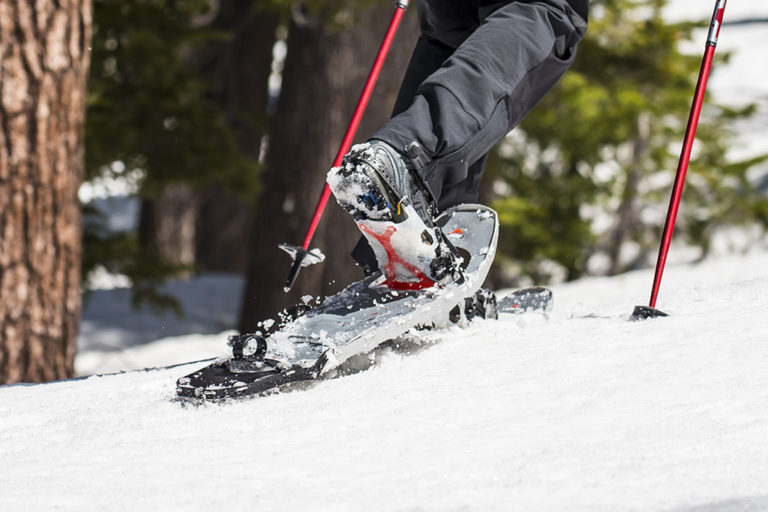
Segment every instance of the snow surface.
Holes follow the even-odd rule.
[[[113,289],[99,289],[90,292],[84,304],[75,365],[78,375],[86,375],[140,369],[150,366],[162,366],[176,363],[182,360],[192,360],[221,355],[224,351],[219,342],[235,328],[243,285],[243,278],[237,275],[208,273],[189,280],[173,280],[163,286],[161,290],[178,298],[184,314],[179,318],[170,311],[159,315],[145,308],[135,311],[131,304],[131,291],[120,276],[109,277],[97,273],[97,281],[105,288],[112,282]],[[221,333],[216,341],[199,335]]]
[[[703,20],[706,24],[710,21],[715,7],[716,1],[698,0],[670,0],[664,9],[664,15],[667,20],[674,21]],[[731,23],[738,20],[751,19],[763,19],[768,18],[768,3],[763,0],[732,0],[727,2],[724,20],[724,24]]]
[[[768,65],[766,65],[766,54],[768,50],[768,1],[728,1],[713,65],[711,78],[708,84],[708,90],[719,103],[738,107],[742,107],[753,103],[757,105],[757,112],[752,118],[738,123],[735,127],[738,135],[735,139],[735,145],[728,151],[731,158],[747,158],[768,153]],[[703,54],[708,28],[704,27],[694,32],[693,40],[687,47],[690,53]],[[747,24],[733,23],[748,19],[762,20],[756,23]],[[730,53],[730,61],[717,57]],[[714,1],[705,16],[711,16]],[[762,172],[768,171],[768,165],[761,165]],[[678,1],[671,5],[682,5],[686,2]],[[699,6],[691,15],[698,13]],[[697,6],[702,3],[697,0]]]
[[[40,385],[0,386],[0,461],[0,509],[7,511],[47,509],[76,510],[210,510],[215,507],[279,510],[638,510],[768,510],[768,249],[752,253],[667,269],[660,307],[673,316],[637,324],[625,321],[633,306],[645,300],[651,278],[651,271],[579,281],[555,287],[556,305],[552,313],[512,316],[432,334],[435,344],[410,354],[384,351],[369,371],[322,382],[309,389],[221,405],[186,407],[173,401],[175,380],[201,364],[162,370],[136,372]],[[226,338],[213,336],[221,348]]]

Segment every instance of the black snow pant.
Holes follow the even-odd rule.
[[[556,83],[573,61],[577,45],[587,29],[588,0],[418,0],[421,34],[406,72],[395,106],[392,119],[371,137],[386,142],[405,156],[428,187],[440,211],[457,204],[477,202],[480,183],[489,150],[520,122]],[[351,254],[368,274],[377,268],[373,252],[364,237]]]

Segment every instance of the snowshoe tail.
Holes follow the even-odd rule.
[[[500,313],[514,314],[518,314],[530,311],[550,311],[553,304],[553,295],[551,290],[543,287],[531,287],[518,290],[504,297],[498,301],[497,308]]]

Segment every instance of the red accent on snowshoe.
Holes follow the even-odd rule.
[[[419,290],[432,287],[436,284],[424,275],[417,267],[405,261],[400,257],[392,246],[391,238],[398,229],[392,225],[388,225],[382,234],[378,234],[373,231],[363,224],[359,224],[360,229],[378,241],[386,252],[388,261],[383,270],[384,274],[387,278],[383,285],[394,290]],[[400,281],[395,279],[395,264],[400,264],[418,280],[413,282]]]

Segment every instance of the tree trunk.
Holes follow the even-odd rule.
[[[290,265],[289,257],[278,250],[277,245],[282,242],[301,244],[324,183],[325,177],[338,149],[392,13],[392,6],[380,6],[359,14],[352,26],[330,28],[295,11],[289,28],[288,51],[277,110],[270,134],[270,142],[253,231],[254,235],[240,321],[241,330],[252,330],[259,320],[272,317],[281,309],[297,302],[304,295],[329,295],[362,276],[360,270],[348,255],[360,235],[350,217],[331,199],[312,244],[326,254],[327,262],[304,269],[292,291],[287,294],[282,290]],[[414,12],[404,22],[391,50],[357,139],[363,141],[389,116],[417,35]]]
[[[251,206],[243,197],[219,185],[214,185],[203,191],[196,190],[190,185],[179,183],[166,185],[157,198],[143,199],[139,235],[141,246],[156,252],[166,262],[189,266],[198,265],[205,270],[245,272],[246,267]],[[255,0],[233,0],[220,3],[220,11],[210,28],[227,32],[233,38],[211,45],[192,57],[195,66],[207,73],[212,84],[210,94],[226,113],[227,121],[237,139],[240,151],[255,161],[259,159],[261,141],[266,123],[266,110],[272,49],[277,23],[277,15],[269,10],[258,9]]]
[[[220,11],[213,28],[229,32],[233,39],[212,46],[202,57],[202,67],[210,74],[214,99],[226,112],[227,120],[237,139],[241,151],[255,162],[259,162],[262,139],[267,129],[268,80],[271,72],[272,54],[278,20],[277,13],[258,7],[256,0],[234,0],[220,3]],[[246,272],[250,235],[251,204],[240,195],[221,187],[215,187],[202,195],[198,223],[197,262],[204,270],[239,272]]]
[[[197,216],[199,209],[199,193],[189,185],[182,183],[176,183],[165,186],[157,199],[143,199],[140,215],[139,226],[139,240],[142,247],[154,249],[160,258],[164,261],[174,265],[191,266],[195,264],[196,230]]]
[[[246,273],[251,224],[251,208],[246,200],[232,191],[217,186],[201,194],[196,226],[196,263],[201,271]]]
[[[621,202],[617,212],[617,222],[611,237],[609,256],[611,264],[608,275],[616,275],[624,270],[622,262],[622,248],[627,240],[637,228],[639,220],[639,213],[637,205],[638,188],[648,156],[650,149],[651,128],[650,123],[650,114],[646,112],[638,116],[637,126],[638,130],[636,137],[632,141],[632,160],[629,164]]]
[[[84,175],[84,119],[91,19],[90,0],[78,0],[62,3],[27,0],[0,0],[0,384],[23,381],[40,382],[72,376],[81,300],[80,291],[81,219],[77,192]]]

